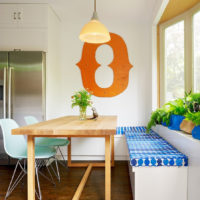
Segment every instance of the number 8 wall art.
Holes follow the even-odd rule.
[[[113,97],[118,95],[124,91],[127,88],[129,80],[129,72],[133,65],[131,65],[129,61],[127,48],[125,43],[122,37],[116,34],[112,33],[110,33],[111,39],[109,42],[101,44],[96,44],[84,43],[82,51],[82,58],[77,64],[81,72],[82,80],[84,88],[89,92],[90,92],[94,95],[100,97]],[[112,48],[114,57],[112,62],[108,65],[113,71],[113,82],[111,86],[106,88],[102,88],[98,86],[95,80],[95,73],[97,69],[101,66],[96,60],[96,51],[100,46],[105,44],[108,45]]]

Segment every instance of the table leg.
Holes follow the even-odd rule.
[[[35,144],[34,137],[32,136],[28,136],[27,142],[28,148],[27,147],[28,151],[28,200],[35,200]]]
[[[90,174],[92,168],[92,164],[89,164],[87,169],[78,187],[74,196],[72,200],[79,200],[80,197],[85,185]]]
[[[105,139],[105,200],[111,200],[111,158],[110,143],[110,136],[106,136]]]
[[[114,135],[112,135],[111,138],[111,166],[114,167]]]
[[[68,145],[68,167],[72,166],[71,165],[71,137],[68,137],[68,139],[70,143]]]

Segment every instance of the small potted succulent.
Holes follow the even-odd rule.
[[[74,106],[79,106],[80,116],[79,115],[80,120],[86,120],[86,114],[87,108],[88,106],[92,106],[91,96],[93,96],[90,93],[85,90],[79,90],[81,91],[75,92],[75,94],[71,97],[72,99],[72,108],[76,107]]]

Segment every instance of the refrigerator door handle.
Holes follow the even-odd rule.
[[[11,112],[11,100],[12,96],[11,98],[12,94],[12,67],[9,67],[9,73],[8,86],[9,84],[8,93],[8,118],[11,118],[12,117]]]
[[[6,98],[7,94],[7,67],[4,67],[4,76],[3,91],[3,118],[6,118],[6,104],[7,96]]]

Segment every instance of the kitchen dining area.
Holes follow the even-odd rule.
[[[27,51],[15,50],[13,51],[4,51],[0,52],[1,63],[2,101],[2,118],[0,122],[2,134],[1,143],[1,165],[2,175],[1,173],[2,186],[9,185],[6,193],[4,187],[0,188],[2,199],[5,194],[5,199],[35,199],[35,197],[39,199],[58,199],[61,197],[67,197],[70,199],[78,199],[82,196],[83,199],[87,199],[96,198],[97,196],[93,190],[98,187],[96,183],[88,188],[90,195],[86,194],[86,198],[81,194],[93,167],[95,168],[105,168],[105,170],[95,170],[94,175],[100,173],[99,179],[101,183],[104,179],[105,181],[99,185],[105,185],[105,199],[111,199],[111,166],[115,167],[114,154],[114,135],[116,134],[117,116],[98,116],[96,109],[91,106],[94,104],[91,100],[92,95],[84,89],[76,93],[71,97],[72,101],[72,106],[78,106],[80,110],[80,114],[76,116],[62,116],[55,119],[46,120],[45,115],[45,104],[46,96],[45,92],[46,78],[46,53],[41,51]],[[72,142],[71,138],[77,138],[100,138],[105,140],[105,162],[97,161],[72,161]],[[116,171],[123,169],[123,173],[126,177],[122,182],[128,184],[128,189],[124,187],[124,192],[128,191],[127,198],[131,198],[131,191],[128,178],[127,165],[123,162],[119,162]],[[87,107],[92,107],[93,113],[93,117],[86,116]],[[81,181],[79,185],[71,185],[71,181],[77,183]],[[78,176],[74,176],[77,172],[70,168],[77,168]],[[69,181],[70,187],[66,193],[66,187]],[[67,150],[67,162],[64,154]],[[7,181],[13,173],[10,183]],[[98,193],[98,198],[102,198],[103,192],[101,196]],[[56,156],[60,153],[61,159]],[[58,188],[62,190],[59,195]],[[85,175],[83,170],[81,170],[86,168]],[[70,181],[71,176],[74,178]],[[92,146],[89,150],[92,151]],[[28,178],[26,182],[26,175]]]
[[[84,62],[88,60],[88,56],[81,49],[84,44],[98,47],[110,41],[112,37],[124,46],[123,50],[128,51],[125,42],[116,33],[111,35],[106,27],[97,18],[97,6],[99,2],[89,0],[85,6],[86,10],[81,12],[88,18],[89,24],[85,18],[79,25],[75,27],[76,22],[81,15],[71,24],[69,19],[74,15],[74,11],[70,11],[69,6],[81,8],[82,1],[74,3],[62,1],[58,3],[56,1],[42,2],[12,1],[8,2],[0,1],[0,33],[1,37],[0,48],[1,107],[0,172],[1,181],[0,194],[0,199],[103,199],[111,199],[111,188],[114,193],[112,198],[132,199],[132,194],[126,158],[127,150],[119,150],[119,161],[115,161],[115,139],[117,123],[117,110],[103,113],[106,109],[98,107],[98,100],[107,96],[115,96],[122,92],[116,90],[120,84],[114,84],[116,94],[112,94],[112,88],[105,92],[111,82],[102,87],[97,85],[97,90],[91,87],[91,82],[96,75],[86,71]],[[101,60],[97,67],[101,65],[110,69],[109,65],[112,61],[112,46],[104,45],[98,53]],[[90,23],[96,23],[97,35],[93,38],[94,42],[85,42],[83,36],[88,37],[84,31],[90,30]],[[103,84],[101,69],[97,77]],[[106,53],[110,54],[107,59],[108,63],[104,64]],[[80,29],[74,38],[73,34],[76,28]],[[93,77],[86,84],[84,80],[88,79],[88,75]],[[120,143],[122,138],[118,137],[116,142]],[[68,31],[68,27],[72,27],[73,31]],[[123,137],[122,146],[126,145]],[[95,94],[98,89],[101,94]],[[127,66],[132,67],[128,61]],[[77,40],[73,45],[72,40]],[[65,32],[68,36],[65,39]],[[63,5],[68,11],[63,9]],[[126,53],[127,60],[129,55]],[[93,18],[90,20],[93,12]]]
[[[185,128],[181,129],[182,120],[177,129],[173,129],[171,116],[165,114],[169,109],[173,118],[179,110],[184,116],[178,117],[184,120],[189,115],[200,111],[200,96],[194,94],[195,98],[194,102],[189,106],[193,94],[188,85],[190,79],[186,76],[185,91],[183,92],[182,85],[167,79],[177,76],[176,66],[172,71],[173,61],[178,67],[180,78],[182,74],[181,65],[182,54],[174,58],[177,52],[183,52],[177,48],[182,48],[181,24],[177,27],[173,26],[181,17],[186,15],[188,26],[192,20],[191,16],[196,16],[194,26],[200,24],[200,5],[198,0],[126,0],[122,1],[110,0],[0,0],[0,182],[0,200],[43,200],[133,200],[198,200],[199,194],[199,162],[200,158],[197,154],[200,149],[199,136],[185,135],[191,127],[195,129],[199,127],[196,119]],[[171,111],[165,104],[166,97],[170,100],[177,98],[184,98],[178,101],[184,108]],[[186,56],[187,65],[193,59]],[[190,69],[185,66],[186,72],[191,75]],[[186,39],[186,45],[193,40]],[[174,108],[177,102],[169,104]],[[195,59],[200,58],[198,51]],[[188,37],[193,33],[186,33]],[[170,77],[166,74],[174,73]],[[181,1],[183,6],[179,7]]]

